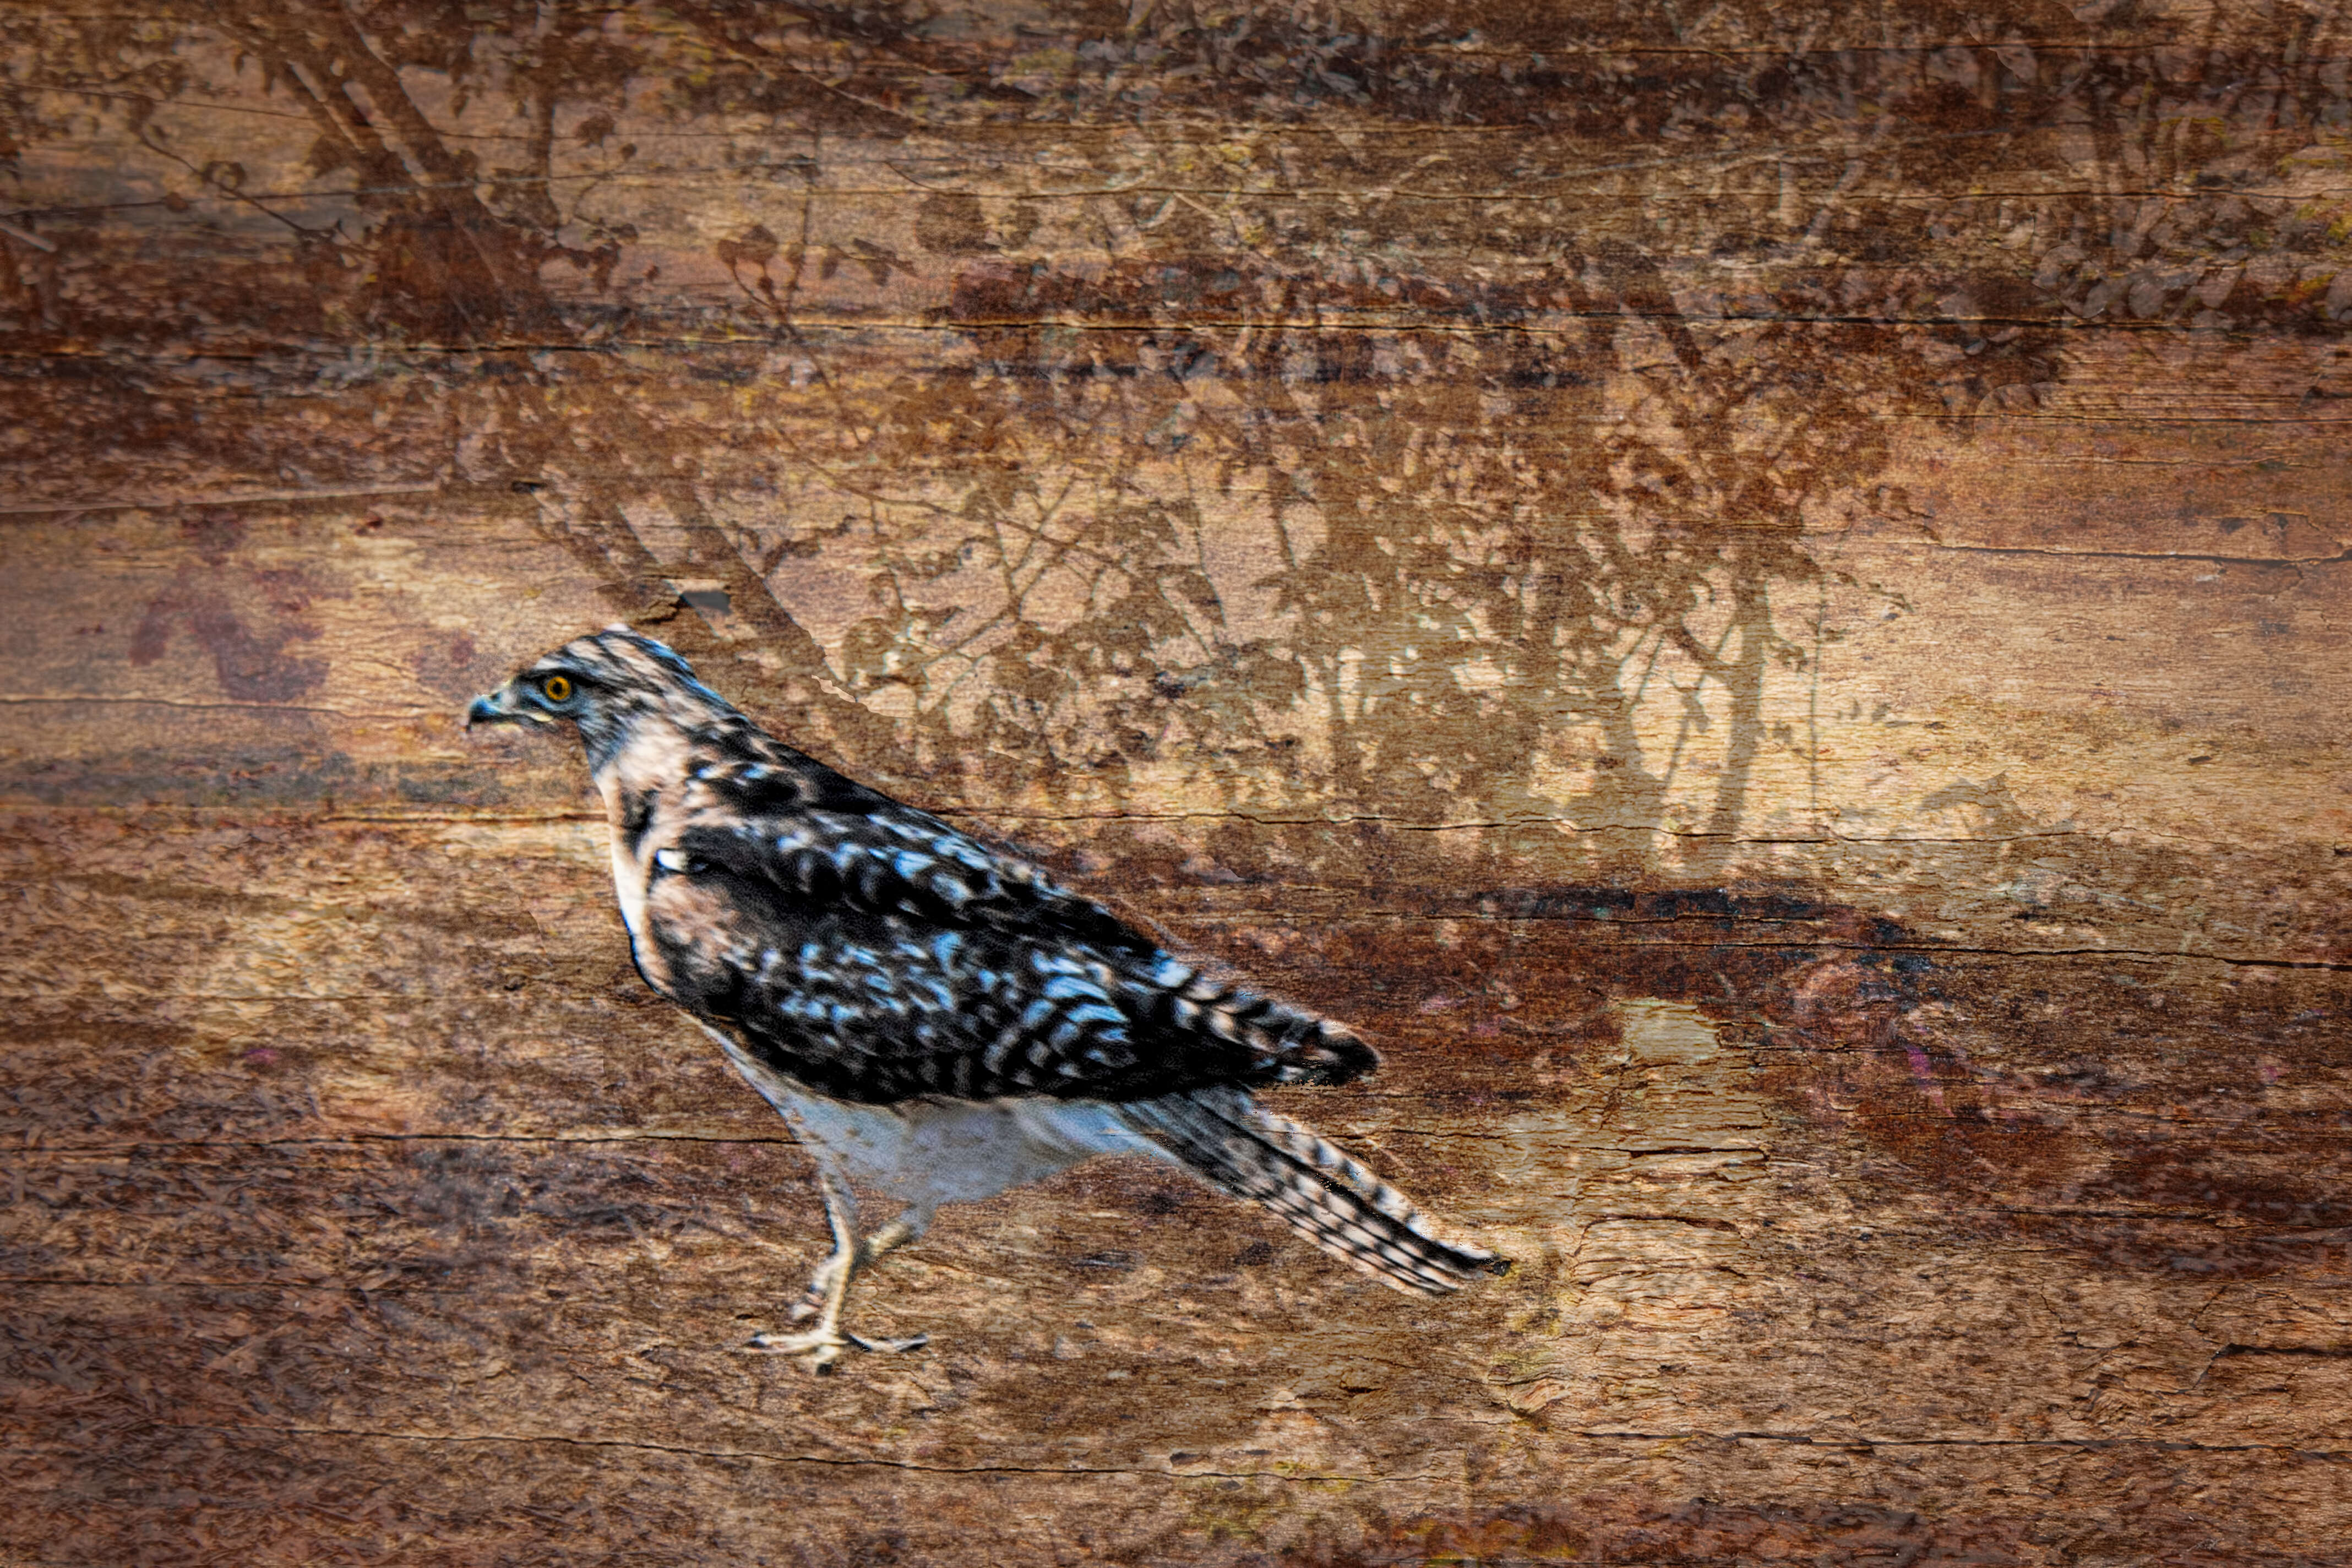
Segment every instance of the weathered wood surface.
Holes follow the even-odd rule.
[[[1833,17],[1806,6],[1125,5],[590,7],[219,2],[0,16],[6,701],[0,1558],[9,1563],[2319,1563],[2352,1556],[2352,1227],[2347,514],[2352,29],[2330,4],[1919,6]],[[1368,1030],[1390,1061],[1373,1084],[1295,1101],[1522,1265],[1509,1279],[1435,1306],[1398,1300],[1183,1183],[1108,1163],[948,1219],[863,1298],[873,1322],[929,1329],[933,1349],[821,1381],[730,1348],[772,1317],[821,1245],[804,1162],[775,1119],[628,971],[576,760],[526,738],[464,736],[459,703],[548,645],[620,616],[658,630],[780,731],[888,789],[1018,836],[1092,889]]]

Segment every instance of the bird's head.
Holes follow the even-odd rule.
[[[593,764],[600,766],[649,726],[697,731],[741,721],[739,712],[698,680],[688,662],[662,643],[617,625],[567,643],[528,666],[499,689],[473,699],[467,710],[467,726],[499,723],[576,724]]]

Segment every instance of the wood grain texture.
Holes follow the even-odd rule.
[[[2352,525],[2342,500],[2352,300],[2352,17],[2331,3],[1669,6],[1047,0],[1003,5],[58,4],[0,14],[0,551],[6,1092],[0,1101],[0,1560],[11,1563],[2302,1563],[2344,1562],[2352,1513],[2352,1047],[2345,1034],[2352,878]],[[820,1381],[731,1348],[774,1320],[822,1247],[806,1162],[766,1108],[630,973],[578,760],[527,737],[464,735],[461,702],[549,646],[619,617],[659,634],[784,737],[909,800],[1030,844],[1066,877],[1368,1033],[1388,1059],[1370,1085],[1283,1098],[1521,1266],[1446,1303],[1397,1299],[1181,1180],[1109,1162],[945,1218],[864,1296],[868,1319],[934,1346]]]

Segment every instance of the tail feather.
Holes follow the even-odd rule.
[[[1132,979],[1132,987],[1145,998],[1154,1022],[1181,1037],[1207,1035],[1248,1051],[1250,1083],[1340,1084],[1364,1076],[1378,1068],[1378,1054],[1348,1027],[1240,986],[1223,983],[1181,960],[1160,953],[1152,968]]]
[[[1505,1273],[1510,1265],[1489,1251],[1443,1240],[1433,1234],[1409,1199],[1355,1159],[1307,1128],[1260,1107],[1243,1090],[1213,1088],[1119,1105],[1116,1111],[1130,1128],[1160,1145],[1211,1184],[1233,1195],[1263,1205],[1321,1248],[1402,1290],[1433,1296],[1458,1289],[1477,1273]]]

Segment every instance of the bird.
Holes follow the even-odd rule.
[[[1266,1085],[1343,1085],[1372,1072],[1380,1058],[1355,1032],[1182,956],[1016,854],[861,784],[776,739],[698,679],[690,663],[662,642],[619,624],[565,643],[468,705],[467,725],[572,726],[605,814],[615,895],[638,975],[692,1018],[787,1122],[811,1156],[834,1247],[788,1314],[803,1330],[753,1334],[747,1349],[795,1356],[824,1373],[846,1351],[911,1351],[929,1337],[859,1335],[843,1327],[848,1287],[888,1253],[922,1237],[940,1204],[980,1201],[1103,1154],[1142,1156],[1179,1167],[1221,1193],[1262,1205],[1322,1249],[1402,1292],[1435,1297],[1511,1265],[1488,1249],[1443,1237],[1406,1196],[1348,1152],[1254,1098]],[[860,1190],[902,1205],[895,1219],[861,1234]]]

